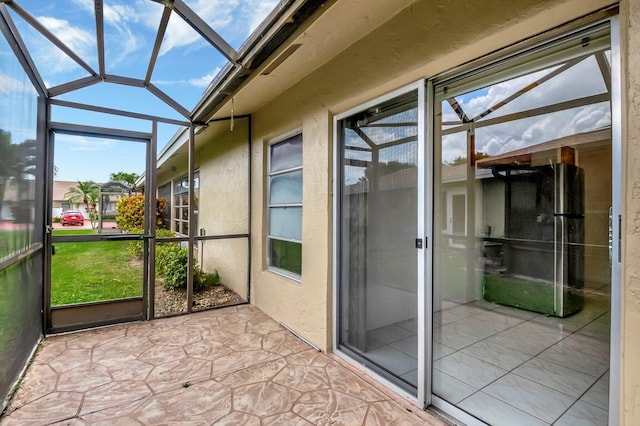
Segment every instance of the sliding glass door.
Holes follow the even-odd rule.
[[[615,377],[616,363],[610,363],[612,327],[616,331],[616,275],[619,270],[617,243],[619,204],[616,191],[616,120],[611,118],[616,64],[611,47],[609,21],[575,32],[463,74],[429,81],[425,87],[397,92],[337,117],[336,294],[337,350],[415,398],[418,403],[433,404],[471,424],[607,424],[610,394],[615,402],[615,383],[609,393],[609,372]]]
[[[419,98],[417,89],[370,105],[348,115],[338,121],[340,194],[339,215],[339,291],[338,296],[339,348],[388,380],[412,394],[416,393],[418,377],[418,294],[422,241],[419,237],[419,167],[423,166],[420,159]]]
[[[611,301],[612,164],[611,67],[609,27],[604,25],[582,31],[535,51],[455,80],[435,85],[435,230],[439,234],[434,251],[432,391],[436,398],[490,424],[607,424],[608,404]]]

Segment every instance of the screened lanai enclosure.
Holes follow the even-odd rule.
[[[0,396],[5,397],[43,334],[183,313],[249,301],[250,118],[234,117],[214,122],[205,121],[218,105],[297,25],[282,18],[293,2],[273,2],[255,10],[193,10],[196,2],[179,0],[135,2],[124,6],[108,1],[0,1],[0,84],[2,88],[0,123],[0,333]],[[79,205],[86,218],[95,208],[100,229],[61,229],[52,213],[52,186],[56,181],[68,181],[69,187],[92,183],[101,188],[97,198],[87,192]],[[226,140],[226,149],[217,153],[215,144],[206,148],[235,171],[232,185],[225,185],[224,170],[199,161],[196,153],[205,148],[195,143],[195,133]],[[234,223],[218,219],[220,186],[239,194],[223,208],[234,211]],[[132,194],[127,186],[109,182],[111,173],[134,173],[140,177]],[[202,183],[197,174],[204,169],[221,177]],[[125,200],[130,204],[125,221],[117,208]],[[181,260],[167,270],[167,252]],[[316,5],[307,5],[295,13],[308,14]],[[222,69],[225,79],[212,79]],[[236,20],[219,19],[225,13]]]

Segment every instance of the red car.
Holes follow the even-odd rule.
[[[62,226],[71,225],[84,225],[84,217],[80,212],[76,211],[65,211],[60,218],[60,222]]]

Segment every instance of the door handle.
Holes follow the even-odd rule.
[[[425,237],[424,240],[424,245],[423,243],[423,239],[421,238],[416,238],[415,243],[415,245],[416,249],[420,249],[427,248],[428,246],[428,237]]]
[[[612,207],[609,208],[608,221],[608,244],[609,262],[609,266],[613,265],[612,264],[613,248],[613,212]]]

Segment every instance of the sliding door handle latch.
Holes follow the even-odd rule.
[[[426,236],[424,239],[424,245],[423,243],[423,239],[421,238],[416,238],[415,243],[415,247],[418,249],[428,248],[428,239]]]

